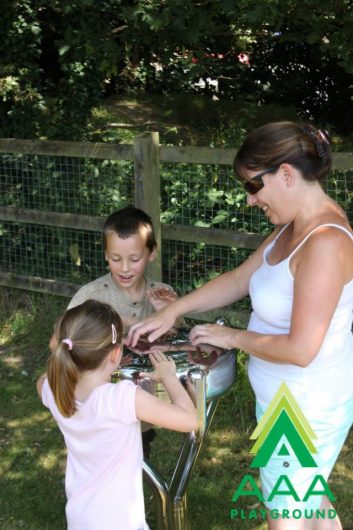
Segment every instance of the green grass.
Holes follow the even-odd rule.
[[[67,299],[0,288],[0,460],[1,493],[0,500],[0,529],[5,530],[62,530],[66,528],[64,510],[65,505],[64,482],[65,450],[62,438],[48,411],[42,406],[36,393],[35,384],[37,378],[44,370],[48,351],[47,346],[55,320],[67,304]],[[249,438],[255,426],[253,399],[245,371],[245,357],[240,357],[237,383],[229,393],[221,398],[214,420],[193,472],[188,495],[190,530],[262,530],[267,527],[262,521],[230,521],[231,498],[243,475],[249,473],[251,442]],[[353,435],[351,434],[346,443],[330,480],[329,484],[337,499],[335,506],[342,519],[344,530],[352,529],[353,515],[352,503],[353,495]],[[157,436],[152,445],[151,461],[168,481],[174,468],[183,435],[158,430]],[[146,486],[146,508],[151,529],[155,529],[155,515],[150,500],[150,492]],[[237,508],[248,509],[256,504],[256,497],[242,497]]]

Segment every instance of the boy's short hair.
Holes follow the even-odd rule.
[[[157,244],[155,237],[153,225],[151,217],[142,210],[132,206],[128,206],[112,213],[108,217],[105,221],[103,228],[104,250],[106,250],[106,234],[109,232],[115,232],[121,239],[125,239],[140,232],[142,229],[146,236],[146,246],[151,252],[156,248]]]

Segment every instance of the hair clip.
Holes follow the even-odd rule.
[[[330,144],[330,141],[328,135],[326,131],[321,129],[318,129],[317,131],[317,135],[319,136],[322,141],[328,145]]]
[[[111,325],[112,329],[112,344],[116,344],[117,340],[117,332],[114,324]]]
[[[71,339],[67,338],[66,338],[62,340],[62,343],[64,343],[68,345],[68,349],[71,351],[73,348],[73,343]]]
[[[320,129],[316,130],[306,126],[300,128],[301,130],[311,138],[314,143],[316,149],[319,157],[322,158],[326,155],[327,147],[330,143],[328,135],[324,130]]]

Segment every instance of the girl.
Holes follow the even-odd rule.
[[[88,300],[82,304],[66,311],[57,324],[50,345],[52,353],[48,361],[47,372],[37,381],[37,388],[44,405],[49,408],[63,434],[67,448],[67,460],[65,484],[67,497],[66,514],[69,530],[148,530],[145,520],[142,483],[142,449],[140,420],[182,432],[189,432],[196,428],[197,421],[196,412],[191,400],[176,376],[174,362],[160,353],[152,353],[150,357],[154,370],[152,378],[163,383],[169,395],[171,403],[162,402],[130,381],[122,381],[117,384],[110,383],[111,374],[119,365],[122,355],[122,325],[120,317],[109,305],[93,300]]]

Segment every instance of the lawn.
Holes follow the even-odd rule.
[[[1,481],[0,526],[1,530],[65,530],[64,508],[65,504],[64,483],[65,450],[61,435],[46,409],[42,406],[36,394],[35,381],[44,370],[48,351],[47,345],[54,321],[65,307],[68,300],[47,295],[27,293],[19,290],[0,288],[0,407],[1,413],[0,436],[1,457],[0,464]],[[231,499],[243,475],[250,473],[250,450],[252,443],[249,438],[255,426],[253,411],[253,399],[246,376],[244,357],[240,355],[237,383],[231,391],[221,398],[213,423],[196,465],[189,488],[189,510],[190,530],[200,530],[263,529],[267,527],[262,520],[230,520]],[[341,516],[344,530],[353,529],[353,464],[352,460],[353,438],[352,434],[348,439],[328,485],[336,496],[335,507]],[[182,439],[181,435],[159,430],[152,448],[151,461],[167,480],[171,475]],[[151,530],[155,529],[155,517],[150,493],[146,487],[146,507]],[[241,497],[238,507],[247,510],[258,506],[256,497]]]

